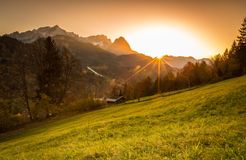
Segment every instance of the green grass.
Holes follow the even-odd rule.
[[[107,108],[87,113],[80,114],[63,119],[55,119],[44,122],[32,124],[21,129],[0,135],[0,159],[64,159],[112,159],[116,160],[133,159],[154,159],[152,160],[164,159],[246,159],[246,76],[236,78],[217,83],[187,90],[183,90],[144,98],[142,102],[130,101],[125,104],[111,106]]]

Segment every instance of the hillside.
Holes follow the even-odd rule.
[[[135,54],[121,55],[117,56],[111,52],[108,51],[100,48],[89,43],[87,43],[79,41],[75,38],[70,37],[66,36],[54,36],[53,38],[58,45],[59,46],[64,46],[69,49],[76,59],[78,59],[82,67],[85,68],[89,66],[95,69],[104,75],[115,78],[116,77],[121,78],[125,76],[129,76],[134,69],[137,65],[143,66],[150,62],[152,58],[143,54]]]
[[[246,159],[246,76],[236,78],[217,83],[187,90],[176,91],[150,97],[143,98],[141,102],[130,101],[125,104],[111,106],[107,108],[74,116],[61,120],[55,119],[40,123],[33,124],[19,130],[0,135],[0,159],[156,159]]]

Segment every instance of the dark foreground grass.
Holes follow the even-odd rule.
[[[136,103],[134,101],[87,113],[73,116],[60,120],[52,120],[45,122],[31,125],[19,130],[0,135],[0,159],[74,159],[113,159],[117,160],[132,159],[210,159],[246,159],[246,76],[241,77],[194,89],[180,92],[175,92],[144,98],[142,102]]]

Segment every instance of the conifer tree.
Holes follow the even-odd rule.
[[[246,16],[243,21],[242,26],[239,30],[240,35],[239,35],[237,39],[238,43],[237,49],[235,55],[238,60],[240,65],[240,69],[243,74],[245,74],[246,72]]]

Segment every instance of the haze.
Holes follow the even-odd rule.
[[[193,56],[197,58],[208,57],[212,55],[223,51],[230,46],[232,42],[236,37],[242,21],[246,14],[246,1],[242,0],[214,1],[210,0],[206,1],[185,1],[181,0],[159,1],[119,1],[107,0],[101,1],[97,0],[85,1],[78,1],[72,0],[68,1],[62,0],[56,0],[50,1],[46,0],[40,1],[25,0],[27,1],[11,0],[6,1],[0,0],[0,35],[16,31],[24,31],[29,30],[43,26],[52,26],[56,24],[69,31],[73,31],[81,36],[86,36],[100,34],[104,34],[108,36],[113,40],[117,37],[124,36],[129,42],[133,49],[151,56],[160,56],[164,54],[187,56]]]

